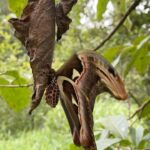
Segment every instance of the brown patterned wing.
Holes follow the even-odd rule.
[[[71,117],[69,121],[70,126],[73,132],[73,138],[79,140],[78,144],[79,143],[83,146],[85,150],[94,150],[98,149],[96,147],[95,140],[93,132],[93,118],[92,114],[94,106],[95,100],[98,94],[100,94],[104,92],[108,92],[109,93],[117,99],[119,99],[123,100],[127,98],[127,94],[125,90],[124,85],[120,77],[114,68],[101,56],[91,51],[81,52],[77,54],[76,54],[57,71],[57,75],[60,76],[64,76],[70,79],[67,80],[71,80],[74,91],[71,92],[75,94],[74,98],[76,99],[77,106],[78,110],[77,111],[70,105],[71,106],[64,107],[64,104],[63,107],[64,109],[67,117]],[[75,69],[79,72],[79,76],[74,78],[73,77],[73,69]],[[76,127],[77,126],[71,125],[79,119],[80,128],[76,128]],[[66,88],[65,83],[63,86],[65,90],[66,95],[70,94],[70,90]],[[75,112],[78,114],[78,119],[74,119],[73,115],[68,115]],[[74,104],[70,96],[69,100],[71,104]],[[75,131],[74,128],[78,129],[77,133],[79,133],[79,137],[76,133],[76,129]],[[68,107],[72,107],[72,109],[71,110],[66,107]],[[65,98],[63,101],[65,102]]]
[[[55,108],[58,103],[59,97],[59,90],[56,77],[55,76],[47,87],[45,92],[45,96],[46,102],[47,104],[54,108],[54,106]]]

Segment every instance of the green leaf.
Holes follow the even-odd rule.
[[[140,49],[144,47],[146,43],[147,44],[149,41],[150,43],[149,39],[150,41],[150,36],[148,36],[142,40],[137,46],[137,49]]]
[[[144,135],[144,128],[141,126],[137,128],[130,128],[130,132],[132,141],[137,149],[144,149],[147,142],[149,142],[150,138],[150,133],[146,133],[148,134]]]
[[[4,79],[10,83],[11,83],[16,79],[14,77],[7,75],[3,74],[5,75],[1,75],[0,77]]]
[[[138,147],[139,150],[142,150],[146,148],[145,146],[148,141],[143,141],[145,140],[141,141]]]
[[[78,147],[73,144],[70,144],[70,146],[69,150],[83,150],[83,149]]]
[[[31,89],[29,88],[12,88],[0,87],[0,95],[7,103],[9,107],[13,110],[17,112],[22,110],[26,108],[28,106],[30,98],[31,93]],[[21,77],[17,71],[7,71],[5,74],[1,75],[0,76],[0,84],[3,85],[11,85],[16,84],[14,85],[18,84],[16,85],[24,84],[28,84],[28,82],[25,78]],[[13,79],[10,83],[9,81],[10,80],[6,79],[7,76],[11,77]]]
[[[112,62],[114,60],[121,50],[123,50],[124,46],[121,45],[121,46],[112,47],[112,48],[106,50],[103,54],[103,55],[108,61]]]
[[[141,141],[142,143],[144,132],[144,128],[141,126],[137,127],[139,128],[130,128],[130,132],[132,141],[136,147],[137,149],[140,143]]]
[[[118,138],[110,139],[106,138],[104,139],[100,139],[96,142],[98,150],[104,150],[109,147],[116,143],[117,143],[121,140]]]
[[[140,51],[136,51],[136,48],[135,48],[132,58],[130,59],[124,71],[124,76],[127,76],[129,72],[132,68],[134,64],[134,62],[135,62],[137,57],[140,55]]]
[[[141,118],[147,117],[150,117],[150,103],[148,103],[147,102],[150,100],[150,97],[146,97],[143,101],[144,103],[147,103],[147,104],[146,107],[145,106],[140,115]]]
[[[27,0],[8,0],[9,8],[10,10],[18,16],[20,16],[21,13],[23,9],[27,3]]]
[[[124,24],[129,31],[131,31],[132,26],[132,22],[129,16],[128,16],[125,22],[124,23]]]
[[[97,9],[97,19],[100,20],[102,19],[102,16],[103,14],[106,10],[107,5],[109,1],[110,0],[98,0]]]
[[[142,52],[137,58],[134,64],[135,67],[139,74],[144,75],[142,74],[146,74],[145,73],[148,69],[150,62],[150,56],[148,55],[149,51],[148,47],[146,48],[144,48],[141,50]]]
[[[148,36],[141,35],[143,36],[136,37],[133,42],[133,45],[137,45]]]
[[[144,48],[147,47],[148,42],[150,38],[150,36],[145,37],[147,38],[142,39],[142,41],[139,41],[141,42],[137,45],[136,46],[132,54],[132,58],[129,61],[126,67],[124,72],[124,76],[126,76],[129,72],[133,66],[136,66],[137,71],[141,72],[139,73],[144,73],[147,69],[149,62],[148,60],[150,57],[148,54],[149,53],[148,49]],[[142,59],[144,59],[145,65],[142,60]],[[142,58],[140,61],[139,58]],[[144,68],[143,70],[143,66],[144,64]]]
[[[127,138],[128,132],[128,124],[127,119],[123,116],[110,116],[100,119],[101,124],[113,134],[117,137],[123,139]]]
[[[108,138],[109,135],[109,131],[105,129],[104,129],[101,134],[101,135],[100,139],[104,139]]]
[[[131,142],[127,139],[123,140],[122,140],[119,142],[120,146],[125,147],[131,146]]]
[[[150,140],[150,133],[147,133],[143,138],[143,140]]]
[[[126,47],[121,51],[120,55],[122,59],[125,58],[132,57],[133,54],[136,48],[136,46],[132,45],[130,45]]]

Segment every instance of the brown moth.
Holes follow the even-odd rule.
[[[96,97],[99,94],[105,92],[109,93],[117,99],[121,100],[125,100],[127,98],[127,94],[125,90],[124,85],[120,77],[114,68],[101,56],[91,51],[86,52],[82,52],[73,55],[71,59],[62,66],[57,72],[57,76],[63,76],[58,78],[58,84],[60,89],[61,97],[61,102],[67,117],[71,130],[73,136],[73,140],[76,145],[81,146],[86,150],[97,150],[93,133],[93,118],[92,114]],[[79,76],[73,77],[73,68],[79,72]]]
[[[24,9],[20,19],[14,18],[13,18],[9,20],[11,24],[12,24],[16,31],[15,32],[16,37],[19,39],[26,48],[29,56],[30,58],[30,67],[31,65],[34,81],[34,93],[32,97],[32,101],[31,108],[29,113],[31,114],[32,111],[38,106],[40,102],[46,87],[48,86],[52,77],[49,77],[53,75],[54,75],[54,71],[50,68],[52,63],[55,39],[55,18],[56,14],[55,9],[55,1],[53,0],[29,0],[27,5]]]

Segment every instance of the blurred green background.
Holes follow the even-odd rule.
[[[98,52],[108,59],[115,67],[124,80],[129,96],[128,100],[124,102],[117,101],[108,94],[106,93],[97,97],[97,99],[94,111],[94,119],[95,121],[94,132],[97,142],[98,150],[113,150],[117,149],[122,150],[139,150],[150,149],[150,0],[143,0],[132,14],[128,18],[122,26],[116,33]],[[14,30],[7,21],[12,17],[20,16],[22,10],[26,4],[28,0],[0,0],[0,150],[83,150],[73,145],[70,129],[60,103],[58,105],[55,109],[50,108],[45,102],[44,97],[41,104],[30,117],[27,113],[29,108],[32,91],[32,87],[16,88],[10,88],[9,85],[21,85],[30,84],[33,82],[27,54],[25,49],[17,39],[13,36]],[[65,34],[60,42],[56,44],[53,68],[57,69],[75,52],[82,50],[86,50],[94,48],[104,39],[116,25],[133,1],[131,0],[80,0],[69,15],[73,22],[71,23],[70,30]],[[141,108],[139,112],[131,119],[127,119],[139,108]]]

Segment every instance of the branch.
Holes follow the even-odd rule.
[[[144,103],[134,112],[132,116],[129,117],[129,120],[133,118],[134,116],[140,112],[142,112],[145,108],[146,106],[150,104],[150,99]]]
[[[115,33],[121,26],[125,21],[126,19],[130,14],[136,7],[140,2],[142,0],[135,0],[134,2],[129,8],[123,17],[119,22],[117,25],[105,39],[94,49],[92,50],[95,51],[102,47]]]
[[[129,92],[129,94],[131,97],[136,103],[140,108],[141,104],[138,99],[139,98],[136,98],[134,94],[131,92]]]
[[[33,84],[25,84],[21,85],[0,85],[0,88],[27,88],[33,86]]]

